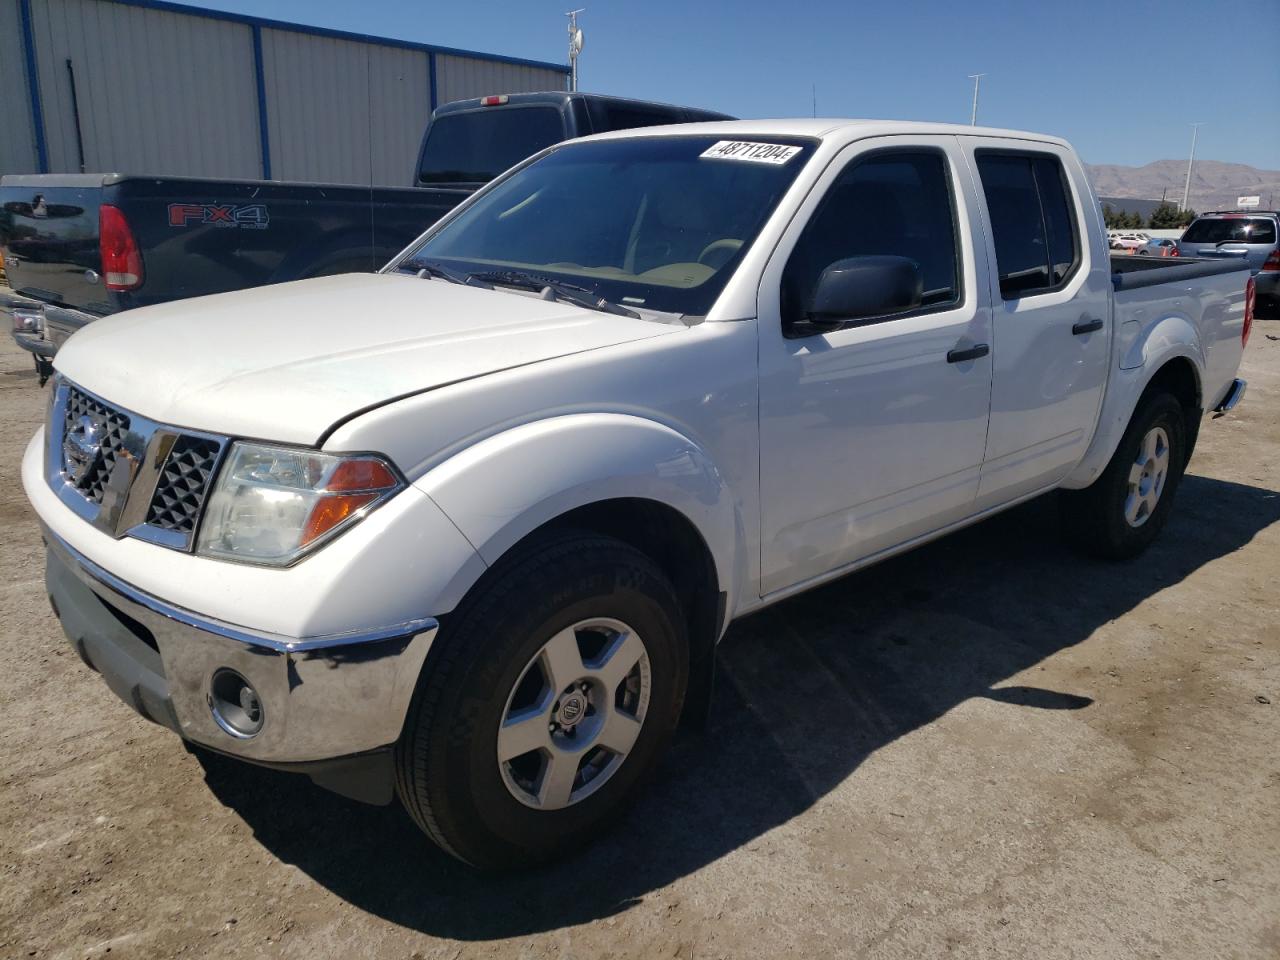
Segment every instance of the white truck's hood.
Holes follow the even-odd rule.
[[[666,334],[681,327],[592,311],[502,291],[490,291],[404,275],[355,274],[295,282],[143,308],[96,321],[77,333],[57,352],[56,367],[69,378],[109,402],[160,422],[217,433],[312,444],[334,423],[357,411],[415,392],[534,362]]]

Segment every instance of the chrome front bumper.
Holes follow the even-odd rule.
[[[141,715],[175,731],[188,741],[253,762],[276,766],[324,761],[386,749],[399,738],[417,680],[439,624],[429,618],[356,634],[303,638],[291,638],[253,632],[204,618],[130,587],[88,560],[46,528],[48,592],[66,634],[85,662],[102,674],[111,689]],[[264,720],[260,731],[248,739],[229,732],[214,719],[210,683],[214,672],[227,667],[239,673],[258,691]]]

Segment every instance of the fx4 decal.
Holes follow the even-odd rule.
[[[171,227],[185,227],[194,223],[201,224],[208,224],[218,227],[253,229],[266,229],[269,224],[269,214],[266,206],[261,204],[238,206],[232,205],[175,203],[168,206],[168,222]]]

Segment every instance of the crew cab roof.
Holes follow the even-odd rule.
[[[764,136],[828,138],[852,140],[870,137],[911,134],[919,135],[969,136],[1024,140],[1052,144],[1070,150],[1070,145],[1063,139],[1039,133],[956,124],[875,119],[803,118],[799,119],[772,119],[699,122],[613,131],[582,138],[588,140],[674,135],[760,138]]]

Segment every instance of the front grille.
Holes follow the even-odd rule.
[[[74,486],[92,503],[100,504],[130,426],[130,419],[126,414],[108,406],[72,387],[68,391],[64,422],[64,434],[69,434],[84,422],[94,425],[99,434],[99,443],[100,454]]]
[[[84,520],[115,538],[129,536],[176,550],[189,551],[228,439],[214,435],[186,432],[113,405],[58,376],[47,422],[46,480],[62,502]]]
[[[215,440],[185,435],[177,438],[161,471],[145,522],[150,525],[188,535],[194,532],[222,445]]]

